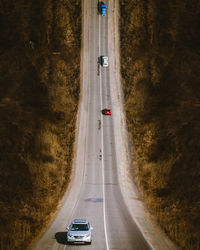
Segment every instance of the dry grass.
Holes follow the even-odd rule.
[[[25,0],[12,1],[0,0],[0,26],[1,30],[0,45],[0,134],[0,205],[1,209],[0,220],[0,250],[26,249],[31,241],[48,222],[50,213],[55,211],[58,201],[62,197],[70,178],[75,130],[76,115],[79,95],[79,87],[81,20],[81,0],[75,0],[41,1]]]
[[[200,55],[200,34],[199,27],[200,5],[199,1],[193,0],[186,0],[182,1],[172,0],[165,2],[157,0],[144,1],[136,0],[129,1],[124,0],[120,2],[121,16],[120,22],[121,40],[121,51],[123,55],[121,59],[121,72],[124,90],[128,129],[133,143],[132,152],[136,165],[135,172],[138,183],[142,190],[147,203],[168,235],[178,243],[182,249],[200,250],[200,215],[199,211],[200,203],[200,160],[199,156],[200,146]]]

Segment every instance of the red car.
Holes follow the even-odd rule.
[[[105,109],[103,109],[102,112],[104,115],[111,115],[112,113],[111,114],[111,109],[107,108]]]

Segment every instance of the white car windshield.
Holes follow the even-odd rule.
[[[86,224],[73,224],[71,228],[71,231],[88,231],[89,229],[88,225]]]

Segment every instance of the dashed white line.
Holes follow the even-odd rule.
[[[103,138],[103,124],[102,113],[101,114],[101,125],[102,123],[101,130],[101,146],[102,156],[101,160],[102,164],[102,184],[103,202],[103,213],[104,227],[105,237],[106,245],[106,249],[109,250],[108,238],[107,233],[106,217],[105,206],[106,208],[105,199],[105,186],[104,169],[104,155]],[[101,72],[101,68],[99,73],[100,81],[100,85],[99,83],[100,89],[100,106],[102,112],[102,84]],[[99,14],[99,57],[101,52],[100,48],[101,44],[101,33],[100,35],[101,27],[101,19]]]

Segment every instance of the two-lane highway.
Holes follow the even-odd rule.
[[[77,149],[76,158],[74,162],[75,168],[72,183],[66,197],[64,205],[58,214],[53,223],[34,248],[36,250],[44,250],[51,249],[55,250],[72,249],[82,249],[107,250],[115,249],[126,250],[144,250],[151,249],[133,220],[125,203],[119,185],[116,160],[116,149],[115,144],[118,143],[114,138],[113,131],[113,121],[112,116],[104,116],[101,111],[104,108],[112,108],[112,102],[110,96],[110,75],[109,68],[104,68],[98,64],[98,56],[105,55],[109,57],[108,38],[109,27],[108,26],[108,17],[99,15],[97,11],[98,0],[82,0],[83,14],[82,71],[81,101],[79,119],[78,118]],[[93,228],[93,233],[92,244],[87,246],[79,245],[66,245],[64,232],[68,224],[74,219],[88,219]],[[109,2],[108,5],[108,16],[109,14]]]

